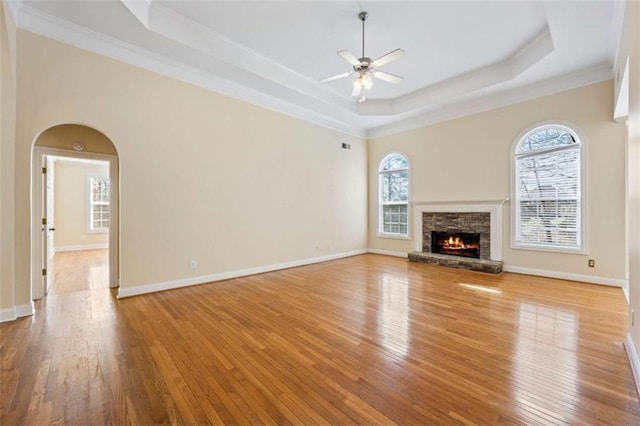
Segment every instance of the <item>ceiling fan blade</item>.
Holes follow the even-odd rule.
[[[400,49],[396,49],[384,55],[373,61],[373,66],[378,67],[387,63],[394,61],[398,59],[405,53],[404,50]]]
[[[342,50],[337,52],[337,54],[343,58],[344,60],[350,64],[355,67],[359,67],[361,65],[359,60],[350,52],[346,50]]]
[[[324,78],[319,81],[323,83],[346,77],[354,73],[352,72],[345,72],[339,74]]]
[[[360,85],[358,85],[354,84],[352,94],[350,95],[354,96],[358,96],[362,93],[363,87]]]
[[[398,84],[402,82],[405,78],[390,73],[379,71],[374,71],[373,74],[376,78],[386,81],[390,83]]]

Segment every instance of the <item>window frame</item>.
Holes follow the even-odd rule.
[[[87,177],[87,233],[100,234],[109,233],[109,228],[111,225],[112,210],[111,209],[111,190],[109,190],[109,196],[110,200],[106,203],[102,202],[98,202],[94,203],[93,200],[92,185],[94,179],[106,179],[111,186],[111,180],[109,176],[104,176],[96,174],[88,174]],[[109,213],[109,227],[95,228],[93,226],[93,211],[94,205],[107,205]]]
[[[378,183],[378,210],[377,237],[384,238],[407,240],[411,240],[411,167],[409,157],[402,152],[398,151],[388,152],[379,162],[378,167],[377,179]],[[396,202],[384,203],[382,199],[382,175],[386,173],[396,172],[399,171],[407,171],[407,202]],[[385,205],[406,205],[407,207],[407,230],[406,234],[400,233],[384,232],[384,214],[383,209]],[[394,155],[402,156],[405,159],[407,166],[406,168],[383,171],[382,169],[385,162]]]
[[[511,248],[516,249],[549,252],[556,252],[574,254],[586,254],[588,245],[587,226],[588,221],[587,212],[588,201],[586,188],[587,184],[587,148],[586,137],[580,128],[572,123],[560,120],[554,120],[534,124],[528,127],[519,134],[512,143],[511,154],[511,178],[510,182],[511,190]],[[578,202],[577,217],[579,223],[577,227],[578,237],[580,242],[577,247],[573,247],[531,243],[519,241],[519,216],[518,201],[516,196],[517,188],[516,164],[518,147],[529,135],[550,128],[559,128],[571,134],[577,142],[579,155],[579,175],[578,182],[580,186]],[[540,154],[547,153],[554,148],[547,150],[541,150]]]

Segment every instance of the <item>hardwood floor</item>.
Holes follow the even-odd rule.
[[[62,294],[96,288],[109,288],[109,268],[108,264],[109,256],[108,249],[96,249],[92,250],[61,252],[55,254],[50,262],[49,268],[52,274],[50,286],[48,293],[50,295]]]
[[[403,259],[374,255],[363,255],[320,264],[120,300],[108,288],[86,285],[75,291],[54,291],[37,305],[37,315],[1,325],[2,376],[1,424],[163,424],[580,424],[640,424],[640,407],[623,345],[627,315],[621,289],[506,273],[496,276],[407,262]]]

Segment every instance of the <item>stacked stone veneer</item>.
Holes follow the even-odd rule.
[[[458,233],[456,232],[475,233],[480,233],[480,260],[489,260],[491,247],[490,244],[490,213],[486,212],[422,212],[422,219],[423,244],[422,251],[425,253],[431,253],[431,249],[432,243],[431,238],[431,231]]]

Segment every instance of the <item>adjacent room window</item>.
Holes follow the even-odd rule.
[[[108,178],[100,177],[90,177],[89,182],[90,180],[90,209],[89,213],[90,223],[90,231],[100,232],[101,231],[108,231],[110,224],[110,208],[109,204],[110,200],[110,183]]]
[[[526,248],[543,250],[584,251],[583,218],[583,200],[582,168],[583,146],[576,133],[568,127],[560,125],[545,125],[534,129],[526,134],[516,145],[514,156],[514,190],[512,206],[514,215],[513,246],[517,248]]]
[[[408,237],[409,203],[409,165],[406,157],[397,153],[393,153],[386,156],[382,161],[379,168],[379,235],[404,238]]]

